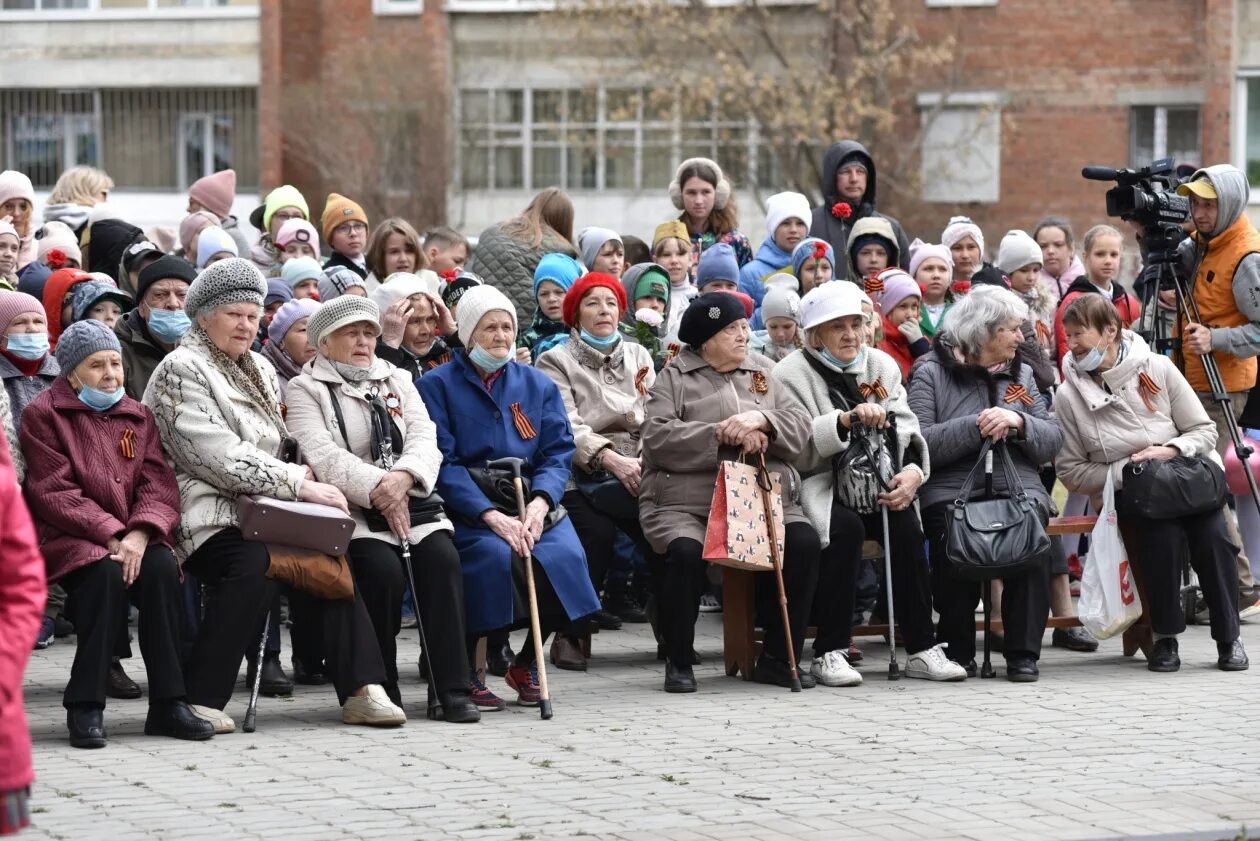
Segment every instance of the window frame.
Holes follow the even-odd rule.
[[[1252,81],[1260,81],[1260,68],[1239,68],[1236,73],[1235,88],[1235,114],[1240,116],[1234,121],[1232,142],[1234,163],[1244,174],[1248,172],[1248,114],[1249,100],[1248,83]],[[1260,205],[1260,191],[1252,191],[1249,197],[1249,205]],[[1260,143],[1260,138],[1255,139]],[[1260,107],[1259,101],[1256,107]]]
[[[154,16],[178,18],[249,18],[258,17],[260,13],[260,4],[240,6],[220,6],[208,5],[187,7],[159,5],[159,0],[148,0],[144,6],[121,8],[101,8],[101,0],[88,0],[83,8],[60,9],[56,8],[43,8],[44,0],[34,0],[36,9],[0,9],[0,22],[43,21],[98,21],[104,18],[120,20],[139,19],[144,20]]]
[[[1202,161],[1202,129],[1203,123],[1202,104],[1198,102],[1174,102],[1136,102],[1129,105],[1129,142],[1128,157],[1130,166],[1145,166],[1152,162],[1169,156],[1167,145],[1168,139],[1168,127],[1167,123],[1169,111],[1194,111],[1196,121],[1196,157]],[[1135,154],[1137,147],[1137,110],[1143,108],[1154,108],[1153,123],[1153,135],[1151,139],[1152,154],[1150,160],[1138,160]]]
[[[5,162],[11,168],[27,171],[31,168],[16,159],[16,122],[24,118],[39,117],[53,118],[58,124],[56,141],[60,146],[60,173],[83,162],[97,167],[104,158],[102,138],[99,90],[93,97],[93,111],[41,111],[9,114],[6,136]],[[79,120],[89,121],[95,150],[94,160],[80,162],[78,152],[78,133],[72,129]],[[37,187],[51,187],[53,184],[36,184]]]
[[[372,12],[378,16],[410,16],[421,15],[424,10],[423,0],[372,0]]]
[[[231,131],[236,131],[232,113],[215,111],[183,111],[178,113],[175,137],[176,170],[175,177],[176,192],[186,192],[193,182],[223,169],[233,167],[233,163],[229,158],[227,167],[220,168],[215,166],[215,124],[217,119],[226,117],[231,125]],[[186,125],[195,120],[204,122],[201,132],[201,139],[203,146],[203,164],[202,173],[194,175],[188,172],[187,150],[184,129]]]
[[[987,116],[994,120],[994,180],[990,196],[960,198],[956,196],[935,197],[928,192],[929,179],[927,172],[927,130],[931,125],[924,127],[923,143],[920,149],[920,175],[922,182],[919,191],[919,200],[928,204],[995,204],[1001,201],[1002,167],[1002,112],[1007,100],[1002,93],[994,91],[967,91],[949,93],[925,92],[917,95],[916,102],[921,122],[929,111],[941,112],[949,110],[974,112],[978,118]],[[977,122],[976,131],[984,130],[983,123]]]

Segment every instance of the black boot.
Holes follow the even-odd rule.
[[[1036,661],[1032,656],[1025,654],[1014,654],[1007,657],[1006,675],[1008,680],[1014,682],[1036,682],[1039,677],[1039,671]]]
[[[260,684],[260,694],[267,697],[287,696],[292,694],[294,684],[284,672],[279,660],[279,653],[269,651],[264,653],[261,679]],[[246,686],[252,688],[255,674],[255,663],[251,662],[247,670]]]
[[[1232,642],[1217,644],[1218,654],[1218,668],[1224,671],[1241,671],[1249,668],[1249,660],[1239,639]]]
[[[444,721],[456,723],[474,723],[480,721],[480,712],[472,700],[467,690],[457,690],[444,694],[440,698]]]
[[[671,693],[693,693],[697,691],[697,684],[693,671],[690,666],[676,667],[671,661],[666,661],[666,675],[664,685],[664,691]]]
[[[108,675],[106,690],[107,697],[117,699],[136,699],[142,696],[141,687],[127,675],[119,659],[112,660]]]
[[[788,688],[792,687],[791,671],[787,662],[763,651],[756,661],[753,676],[754,681]],[[814,688],[817,680],[807,671],[803,671],[798,668],[797,677],[803,689]]]
[[[610,578],[605,589],[604,609],[617,617],[622,621],[637,624],[647,622],[647,615],[642,605],[636,598],[627,579],[616,579]]]
[[[145,735],[164,736],[182,740],[199,741],[212,738],[215,733],[214,724],[194,714],[188,704],[181,699],[150,704],[144,728]]]
[[[309,670],[303,662],[297,657],[293,657],[291,661],[293,673],[293,679],[297,684],[306,685],[324,685],[328,683],[328,677],[324,674],[322,670]]]
[[[107,737],[103,721],[103,707],[87,704],[76,704],[67,709],[67,725],[70,743],[73,747],[91,749],[106,747]]]
[[[597,624],[600,630],[621,630],[623,623],[618,616],[606,609],[602,608],[592,613],[590,619]]]
[[[1148,664],[1148,670],[1155,672],[1176,672],[1180,669],[1179,648],[1178,640],[1174,637],[1164,637],[1154,642]]]

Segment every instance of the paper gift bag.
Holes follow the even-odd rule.
[[[763,491],[758,484],[758,468],[738,461],[723,461],[717,475],[706,532],[703,556],[704,560],[726,566],[757,571],[770,571],[774,569],[770,548]],[[784,528],[780,473],[767,471],[771,488],[769,492],[779,557],[782,557]]]

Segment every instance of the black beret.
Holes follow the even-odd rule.
[[[736,296],[726,292],[715,291],[699,295],[690,304],[682,317],[678,335],[683,342],[695,349],[729,325],[747,317],[744,303]]]

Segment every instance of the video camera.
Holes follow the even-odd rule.
[[[1183,181],[1175,173],[1175,164],[1173,158],[1164,158],[1141,169],[1116,169],[1099,166],[1087,166],[1081,171],[1085,179],[1104,181],[1115,181],[1119,184],[1106,193],[1107,215],[1136,222],[1146,230],[1160,229],[1169,226],[1180,226],[1189,218],[1190,206],[1188,198],[1176,194],[1175,189]]]

